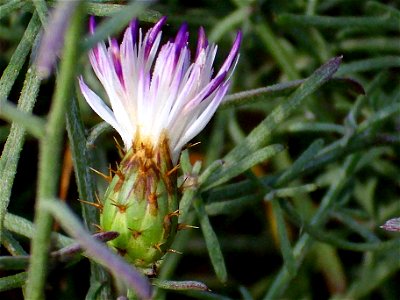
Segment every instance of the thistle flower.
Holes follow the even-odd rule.
[[[238,52],[242,34],[238,33],[228,56],[217,73],[213,75],[213,64],[218,46],[208,43],[203,28],[200,28],[195,56],[192,63],[188,42],[188,29],[186,23],[181,26],[174,40],[168,41],[159,49],[162,33],[161,29],[167,18],[163,17],[143,36],[137,20],[132,21],[126,30],[121,45],[114,39],[109,39],[108,47],[102,42],[89,52],[89,57],[93,70],[103,86],[109,99],[111,108],[86,85],[82,77],[78,78],[81,92],[93,110],[119,133],[125,145],[126,154],[119,166],[105,194],[101,217],[101,225],[104,230],[119,231],[120,237],[108,243],[129,261],[141,268],[149,268],[164,255],[171,243],[177,228],[178,202],[176,194],[177,185],[175,172],[171,172],[177,163],[182,147],[186,144],[204,128],[220,104],[229,87],[231,74],[238,59]],[[94,18],[90,18],[90,33],[95,31]]]

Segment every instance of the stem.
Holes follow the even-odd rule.
[[[56,197],[60,166],[59,164],[61,151],[61,147],[65,125],[65,112],[73,90],[73,82],[75,75],[75,71],[78,52],[78,46],[81,35],[82,11],[79,5],[71,20],[70,27],[65,38],[65,46],[62,58],[59,79],[58,79],[51,109],[46,127],[46,135],[40,142],[40,154],[38,188],[35,222],[37,230],[37,234],[32,240],[31,260],[28,275],[26,294],[27,299],[34,300],[44,298],[43,292],[44,288],[48,261],[48,256],[50,245],[50,239],[52,220],[51,216],[48,211],[40,209],[42,202],[52,202]]]

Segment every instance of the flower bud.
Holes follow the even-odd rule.
[[[107,243],[112,247],[129,262],[140,268],[151,268],[166,252],[170,246],[177,230],[177,211],[178,207],[177,194],[177,181],[175,172],[171,172],[173,165],[171,160],[167,138],[163,135],[158,144],[154,147],[152,142],[137,138],[121,162],[109,186],[105,195],[101,217],[101,228],[106,231],[115,231],[120,233],[119,237]]]
[[[193,58],[188,43],[189,34],[187,24],[183,24],[174,39],[168,41],[161,46],[162,27],[166,21],[166,17],[162,17],[146,34],[142,33],[137,20],[132,21],[125,32],[121,44],[115,39],[109,39],[108,47],[104,42],[100,42],[88,53],[93,70],[106,92],[110,106],[99,97],[85,82],[82,75],[79,79],[79,86],[84,97],[93,110],[119,133],[124,143],[126,154],[115,173],[104,197],[100,224],[103,230],[120,232],[120,236],[108,244],[115,249],[132,264],[143,269],[151,267],[161,258],[169,248],[177,229],[178,202],[176,193],[177,189],[177,179],[174,173],[182,148],[204,128],[213,115],[226,94],[230,85],[230,78],[238,60],[242,33],[238,32],[228,55],[218,72],[214,72],[213,65],[218,46],[208,42],[203,28],[200,28],[196,52]],[[90,18],[90,32],[95,33],[95,19]]]

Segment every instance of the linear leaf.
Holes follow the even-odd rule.
[[[290,243],[287,232],[286,225],[283,215],[282,208],[281,208],[277,198],[273,198],[272,201],[272,206],[277,224],[277,228],[279,237],[280,247],[284,261],[284,264],[289,274],[293,277],[296,273],[296,264],[294,255]]]
[[[265,161],[271,157],[285,149],[282,145],[270,145],[255,152],[251,154],[247,157],[240,161],[235,164],[226,166],[222,164],[222,168],[214,173],[214,174],[207,179],[205,186],[202,190],[207,190],[218,185],[222,184],[226,182],[232,178],[239,175],[245,171],[258,164]],[[198,183],[203,184],[202,181]]]
[[[228,153],[224,159],[226,164],[229,165],[234,164],[244,156],[252,153],[262,146],[278,124],[291,114],[294,110],[298,108],[301,103],[324,83],[330,79],[337,71],[341,62],[341,57],[335,57],[320,67],[295,90],[288,99],[274,109],[244,140],[229,153]]]
[[[194,206],[197,214],[206,244],[210,258],[216,274],[219,280],[223,283],[227,281],[227,272],[223,255],[220,246],[218,239],[212,227],[205,209],[204,204],[201,198],[197,198],[194,202]]]

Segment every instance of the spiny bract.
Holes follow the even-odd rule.
[[[177,224],[177,215],[178,204],[176,187],[177,185],[175,172],[170,172],[173,167],[170,157],[167,139],[162,139],[159,145],[153,146],[149,143],[144,142],[137,139],[120,164],[106,192],[101,217],[101,226],[103,230],[120,232],[120,237],[108,243],[130,262],[141,268],[151,268],[153,263],[160,259],[168,249],[176,232]]]

